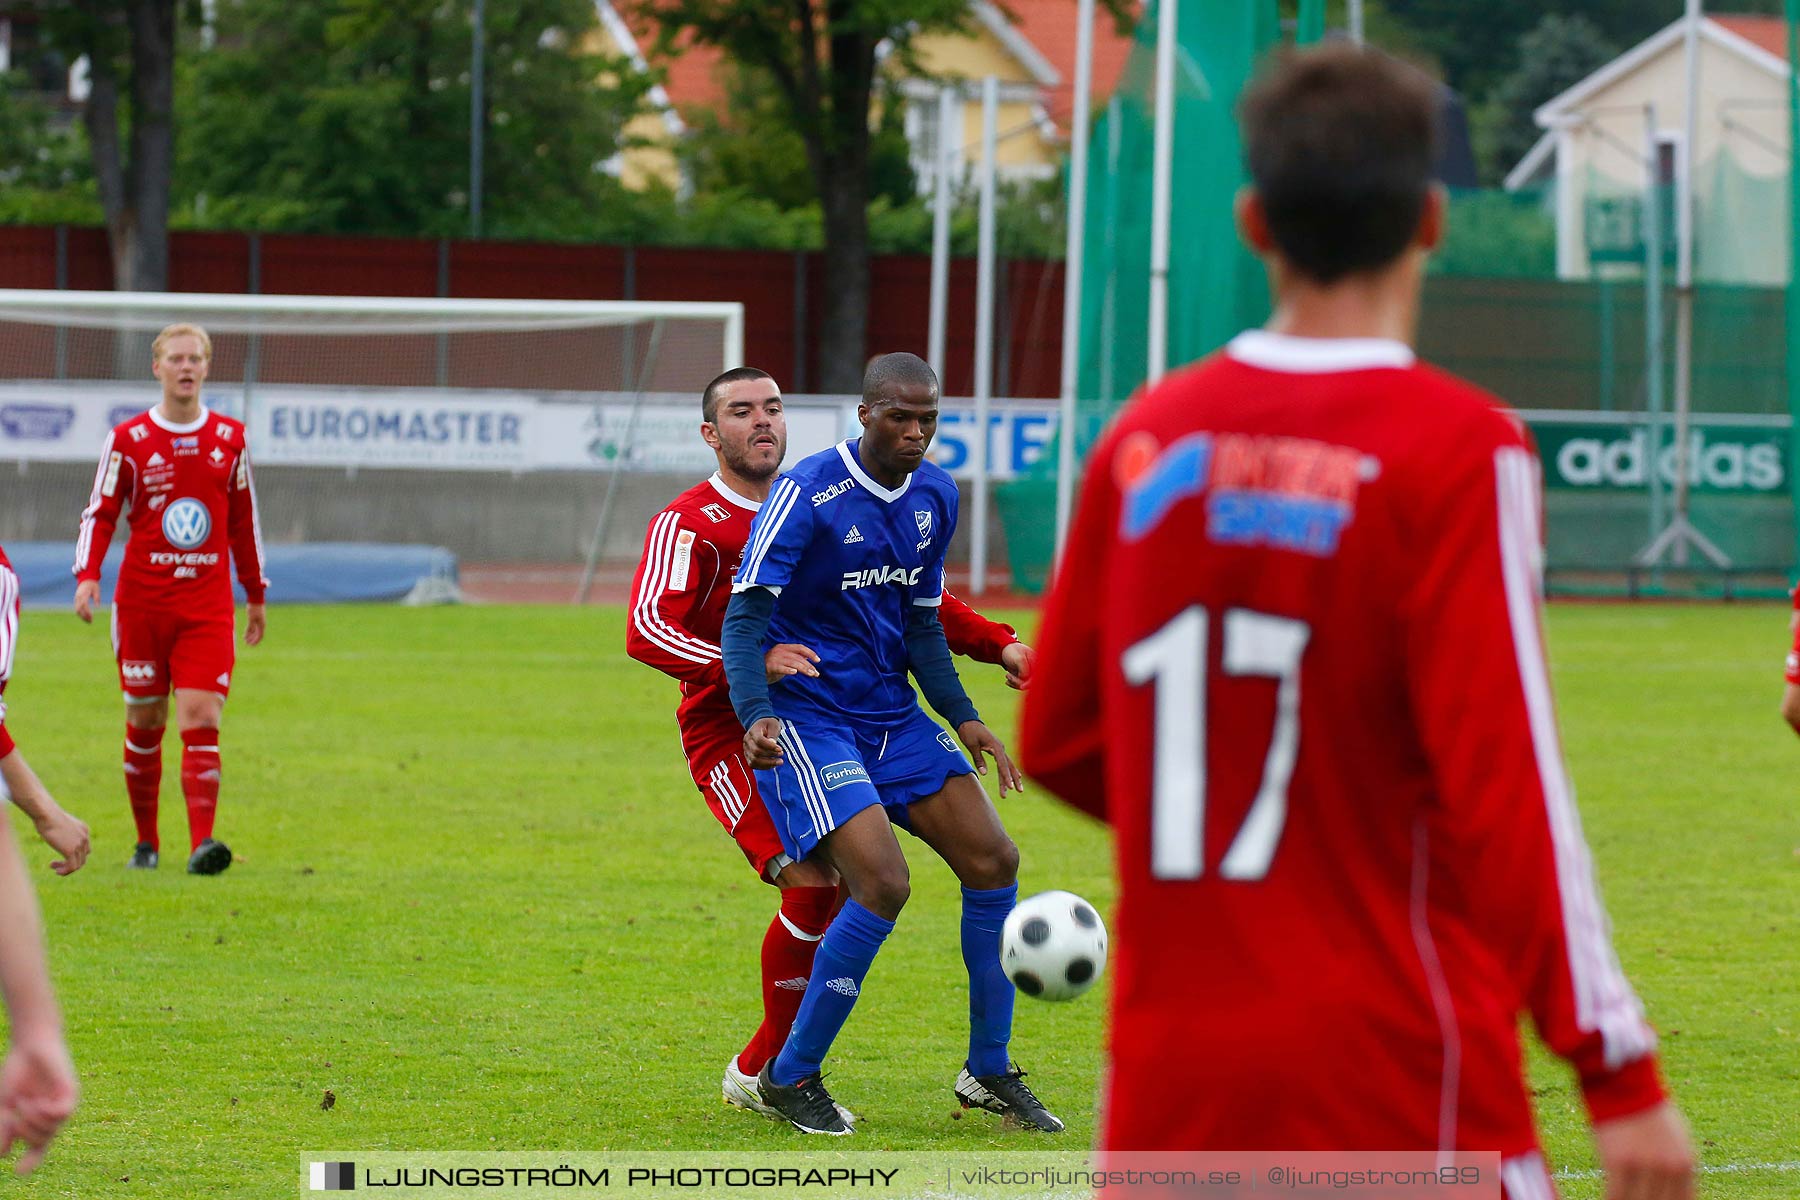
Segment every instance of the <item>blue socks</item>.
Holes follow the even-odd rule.
[[[872,962],[895,923],[877,916],[851,898],[832,921],[819,944],[811,970],[810,981],[787,1040],[770,1067],[771,1080],[788,1087],[819,1072],[822,1061],[851,1012]],[[1012,991],[998,964],[998,918],[991,953],[996,978]],[[1011,995],[1007,999],[1007,1017],[1010,1025]]]
[[[970,1046],[967,1068],[973,1076],[1002,1074],[1009,1068],[1008,1047],[1011,1033],[1015,990],[1000,964],[1000,944],[1002,924],[1017,902],[1017,882],[1004,888],[988,890],[962,889],[961,947],[969,978],[970,1014]]]

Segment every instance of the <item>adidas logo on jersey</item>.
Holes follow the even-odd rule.
[[[154,452],[146,462],[146,467],[152,467],[162,465],[167,461],[161,456],[160,452]]]
[[[826,985],[832,991],[849,998],[856,998],[859,994],[859,989],[855,980],[849,977],[838,977],[828,981]]]
[[[863,536],[857,526],[853,525],[843,539],[843,544],[848,545],[860,543],[864,541]]]
[[[804,991],[808,982],[807,977],[796,977],[777,981],[773,986],[781,990]]]

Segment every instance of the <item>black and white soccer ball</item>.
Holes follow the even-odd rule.
[[[1107,958],[1107,933],[1097,909],[1083,898],[1067,891],[1048,891],[1019,902],[1006,919],[1001,934],[1001,963],[1006,974],[1021,993],[1040,1000],[1068,1001],[1088,990],[1101,975]]]

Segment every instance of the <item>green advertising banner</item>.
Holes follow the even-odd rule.
[[[1629,418],[1568,421],[1526,417],[1537,441],[1547,488],[1592,492],[1647,491],[1653,457],[1664,485],[1672,488],[1677,475],[1677,456],[1672,431],[1665,422],[1658,438],[1643,421]],[[1787,493],[1789,430],[1767,424],[1713,423],[1701,418],[1690,428],[1688,462],[1690,488],[1697,493],[1754,496]],[[1661,443],[1658,452],[1652,454],[1653,440]]]

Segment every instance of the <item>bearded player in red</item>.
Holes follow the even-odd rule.
[[[1417,362],[1412,349],[1426,260],[1444,230],[1444,195],[1431,184],[1437,92],[1423,75],[1374,51],[1339,45],[1291,55],[1251,86],[1242,110],[1251,186],[1238,205],[1243,234],[1267,262],[1277,307],[1269,324],[1149,389],[1120,416],[1089,458],[1077,521],[1042,622],[1039,676],[1024,702],[1021,762],[1038,781],[1113,826],[1120,879],[1102,1145],[1112,1150],[1500,1152],[1503,1189],[1512,1200],[1548,1200],[1555,1192],[1537,1142],[1516,1027],[1521,1011],[1576,1072],[1613,1200],[1692,1197],[1694,1152],[1658,1074],[1655,1036],[1615,956],[1563,761],[1542,641],[1539,465],[1521,422],[1486,393]]]
[[[164,329],[152,345],[152,371],[163,387],[158,406],[113,428],[104,445],[91,499],[82,516],[74,571],[78,581],[73,608],[83,621],[91,621],[106,551],[122,513],[129,507],[130,533],[113,603],[113,642],[127,709],[123,772],[139,839],[129,866],[154,869],[159,861],[157,813],[169,692],[173,691],[183,748],[181,778],[190,828],[189,873],[211,875],[226,870],[232,852],[212,835],[220,783],[219,728],[235,662],[235,610],[226,556],[232,556],[248,601],[245,643],[258,645],[266,631],[263,552],[243,423],[206,409],[200,395],[213,356],[210,338],[199,326],[179,324]]]
[[[760,1099],[757,1078],[765,1062],[781,1049],[800,1005],[819,940],[830,922],[837,894],[837,876],[829,866],[811,858],[797,862],[789,858],[756,789],[755,774],[743,760],[743,729],[729,701],[720,647],[724,615],[755,513],[766,499],[784,458],[787,438],[781,394],[772,376],[745,366],[721,374],[703,392],[701,433],[718,458],[718,472],[674,501],[653,520],[633,587],[626,648],[632,657],[682,681],[678,721],[691,772],[709,808],[737,843],[760,878],[780,888],[780,908],[761,945],[763,1020],[748,1043],[727,1065],[721,1086],[726,1101],[774,1117]],[[1024,688],[1033,672],[1034,652],[1007,626],[989,621],[946,592],[940,617],[953,652],[1005,667],[1010,686]],[[786,644],[771,648],[765,661],[771,683],[796,674],[815,676],[831,667],[805,646]]]

